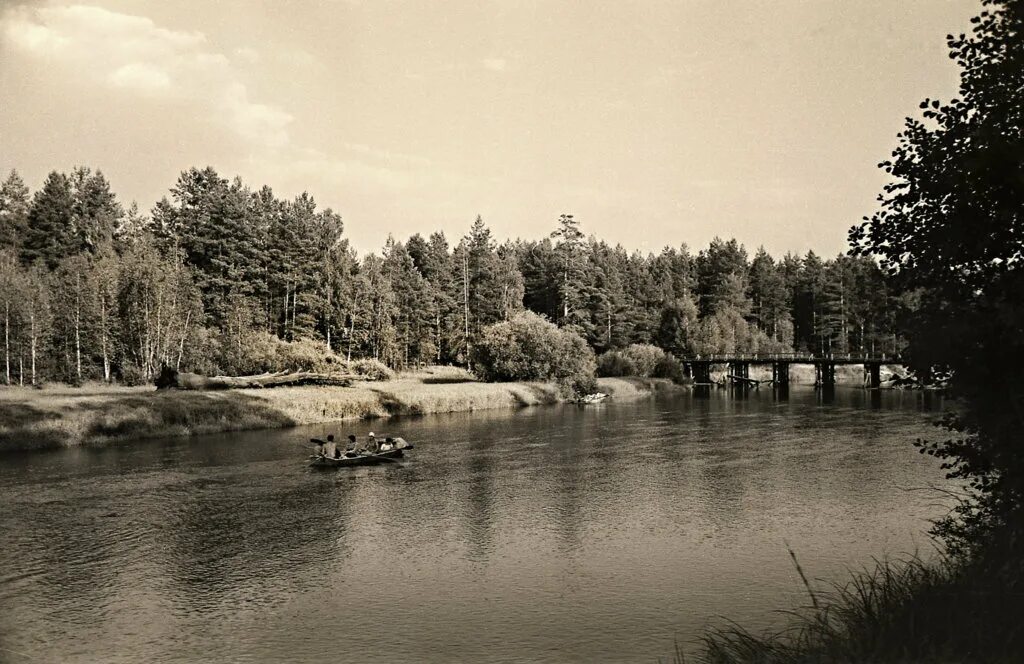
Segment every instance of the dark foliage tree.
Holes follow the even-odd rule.
[[[699,253],[696,260],[696,270],[698,305],[703,316],[714,314],[727,292],[727,278],[731,275],[740,278],[745,284],[748,266],[746,250],[735,240],[724,241],[716,236],[711,242],[708,249]]]
[[[74,195],[70,181],[66,175],[54,171],[47,176],[42,189],[35,193],[29,213],[20,252],[23,261],[28,264],[40,261],[50,269],[55,269],[61,259],[75,252],[77,239],[74,224]]]
[[[16,170],[12,170],[0,186],[0,250],[10,249],[18,252],[28,223],[30,205],[29,190],[19,175]]]
[[[952,477],[968,480],[975,500],[962,506],[958,517],[941,522],[938,530],[956,544],[978,544],[1011,525],[1009,542],[1020,536],[1024,489],[1024,456],[1021,452],[1021,432],[1024,428],[1024,391],[1018,373],[1024,362],[1024,269],[1024,2],[988,0],[970,35],[948,36],[950,55],[961,69],[959,97],[946,103],[925,99],[920,118],[908,118],[892,157],[880,165],[892,178],[883,190],[878,211],[849,234],[856,254],[875,256],[900,289],[917,295],[917,308],[907,321],[908,346],[906,357],[923,376],[937,368],[952,371],[951,388],[968,408],[946,420],[956,437],[922,448],[943,459]]]
[[[114,233],[123,212],[104,175],[98,169],[94,174],[87,166],[74,169],[70,178],[73,194],[73,205],[72,212],[75,237],[70,248],[73,253],[88,252],[94,254],[112,243]]]

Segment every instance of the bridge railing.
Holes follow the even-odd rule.
[[[700,354],[679,358],[683,362],[729,362],[764,361],[815,362],[839,361],[898,362],[898,358],[881,354],[849,353],[838,353],[820,354],[791,352],[793,353],[756,353],[734,354]]]

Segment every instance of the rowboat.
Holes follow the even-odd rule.
[[[364,466],[392,462],[404,457],[404,449],[394,449],[371,454],[355,454],[338,457],[329,457],[322,455],[311,455],[310,467],[326,468]]]

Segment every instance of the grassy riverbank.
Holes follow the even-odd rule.
[[[1024,649],[1024,635],[1019,616],[1024,614],[1024,594],[1021,590],[1022,568],[1019,555],[989,552],[970,559],[944,558],[926,562],[917,557],[896,561],[877,561],[874,567],[855,574],[847,584],[835,586],[826,592],[814,592],[806,581],[810,605],[795,612],[791,625],[785,630],[756,635],[735,624],[708,632],[698,653],[686,658],[678,649],[674,662],[713,664],[812,662],[816,663],[887,662],[1018,662]]]
[[[100,385],[79,388],[55,386],[38,389],[12,387],[0,389],[0,451],[27,450],[113,443],[144,438],[285,427],[334,421],[531,406],[557,403],[561,400],[556,385],[548,383],[482,383],[463,371],[448,367],[441,367],[403,375],[389,381],[359,383],[351,387],[289,387],[269,389],[246,389],[210,392],[158,391],[150,387],[134,388]],[[649,394],[657,383],[635,379],[600,379],[600,389],[621,400]]]

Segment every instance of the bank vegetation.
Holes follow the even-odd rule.
[[[1024,363],[1024,268],[1024,0],[983,0],[984,10],[973,19],[970,33],[946,36],[951,58],[961,70],[959,95],[947,102],[923,99],[919,117],[908,118],[891,157],[880,164],[890,179],[879,198],[879,210],[850,231],[852,254],[877,260],[895,290],[912,296],[918,303],[900,325],[908,343],[903,358],[918,376],[943,375],[958,407],[939,422],[941,433],[914,443],[919,451],[939,459],[948,477],[963,486],[954,510],[936,522],[931,532],[943,554],[938,562],[913,560],[883,564],[859,574],[827,596],[813,598],[813,606],[782,633],[762,635],[734,627],[710,633],[695,660],[711,662],[1018,662],[1024,647],[1024,471],[1024,388],[1018,374]]]
[[[0,452],[123,443],[142,439],[288,427],[310,424],[493,409],[508,409],[563,403],[566,395],[558,384],[548,381],[534,381],[485,383],[459,368],[431,367],[415,372],[402,373],[385,382],[368,381],[353,383],[352,387],[288,387],[207,391],[158,390],[145,386],[134,387],[91,384],[79,387],[51,385],[41,389],[19,388],[0,390]],[[622,401],[649,396],[660,384],[637,379],[600,379],[599,389]]]

